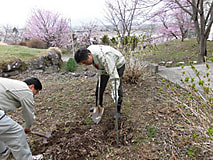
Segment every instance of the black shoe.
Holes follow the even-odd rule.
[[[116,119],[116,115],[118,118],[119,119],[121,115],[121,113],[116,113],[113,117],[113,119]]]
[[[92,107],[88,110],[91,112],[95,111],[94,110],[94,107]]]

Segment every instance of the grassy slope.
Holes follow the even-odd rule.
[[[186,65],[187,63],[188,65],[189,61],[197,61],[199,47],[197,43],[196,39],[191,39],[187,40],[184,40],[184,42],[182,42],[179,40],[174,40],[158,45],[155,50],[147,51],[147,53],[145,57],[144,56],[145,59],[154,63],[159,63],[162,61],[168,62],[169,61],[173,61],[174,63],[174,67],[178,62],[182,62],[184,61]],[[213,42],[209,41],[208,40],[207,47],[207,53],[209,58],[213,56]]]
[[[25,46],[7,45],[9,46],[0,46],[0,63],[2,63],[4,61],[9,61],[10,59],[19,58],[23,61],[28,62],[30,60],[31,60],[36,57],[44,53],[45,53],[46,49],[41,49],[29,48]]]

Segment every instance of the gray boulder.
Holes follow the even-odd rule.
[[[38,70],[42,69],[44,71],[51,72],[55,72],[59,71],[63,62],[61,58],[62,57],[61,54],[62,53],[60,49],[56,47],[52,47],[48,49],[47,55],[39,57],[39,58],[33,60],[29,63],[28,68],[30,70]]]

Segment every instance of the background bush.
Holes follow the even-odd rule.
[[[36,48],[41,49],[45,49],[46,47],[45,43],[43,41],[36,39],[31,39],[31,40],[27,42],[27,46],[30,48]]]
[[[18,45],[23,46],[27,46],[27,42],[23,41],[22,41],[18,43]]]

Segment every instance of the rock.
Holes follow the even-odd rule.
[[[92,77],[96,75],[96,73],[91,71],[85,71],[84,74],[85,76]]]
[[[63,62],[61,58],[62,58],[61,53],[62,53],[60,49],[56,47],[50,47],[48,50],[47,54],[39,57],[29,62],[29,64],[27,65],[20,59],[13,59],[6,62],[3,62],[0,66],[0,76],[5,77],[13,76],[18,74],[22,71],[27,70],[31,71],[38,70],[40,71],[41,70],[46,73],[50,73],[57,72],[59,71]]]
[[[14,76],[18,74],[22,71],[26,69],[26,64],[20,59],[13,59],[2,63],[0,67],[1,68],[0,75],[2,77],[7,77]]]
[[[0,69],[0,77],[2,77],[3,71],[4,70]]]
[[[59,48],[55,47],[50,47],[48,50],[48,51],[47,55],[39,57],[39,58],[33,60],[29,63],[28,68],[30,70],[36,70],[41,69],[45,71],[46,73],[50,73],[59,71],[63,62],[61,58],[62,56],[61,57],[61,52]]]
[[[153,73],[157,73],[158,71],[158,64],[153,63],[149,63],[148,66],[150,72]]]
[[[13,60],[6,61],[1,64],[0,68],[1,68],[3,72],[6,72],[18,70],[20,69],[23,64],[24,66],[24,61],[23,63],[21,59],[11,59]]]
[[[2,77],[8,77],[18,75],[20,72],[17,70],[13,71],[7,72],[2,73]]]
[[[0,41],[0,46],[7,46],[9,44],[1,42]]]

